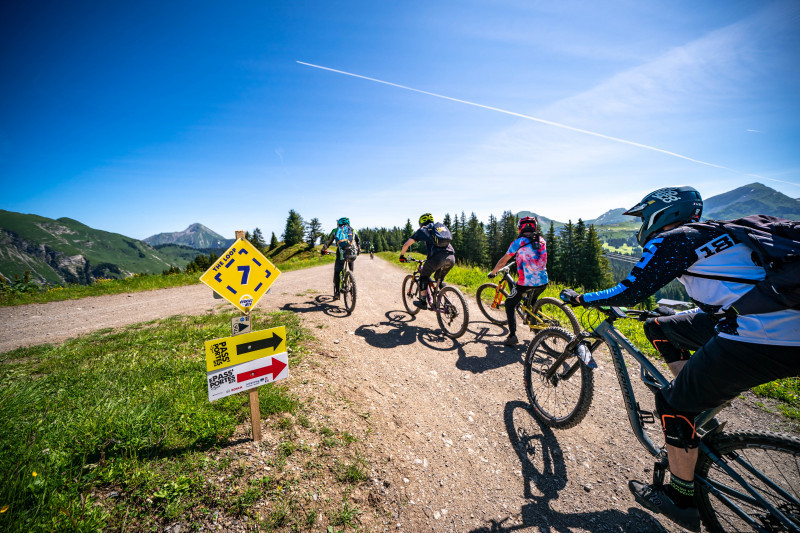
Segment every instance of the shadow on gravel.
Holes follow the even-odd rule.
[[[296,313],[321,312],[333,317],[344,317],[349,315],[344,307],[343,298],[338,301],[334,301],[332,295],[318,295],[314,300],[296,303],[288,303],[281,307],[281,310],[290,311]]]
[[[504,412],[504,420],[509,439],[520,460],[522,473],[524,498],[531,501],[521,508],[522,524],[505,525],[506,520],[490,520],[486,526],[471,530],[472,533],[507,532],[517,531],[570,532],[577,530],[612,532],[662,532],[666,531],[660,523],[647,513],[637,508],[629,508],[627,513],[614,509],[591,512],[582,511],[574,513],[555,512],[550,507],[549,502],[558,498],[558,493],[567,485],[566,465],[563,453],[557,440],[551,429],[543,425],[528,412],[528,404],[520,401],[507,402]]]
[[[431,349],[439,351],[449,351],[455,349],[461,350],[461,346],[458,342],[443,335],[440,331],[411,325],[417,319],[404,311],[395,310],[384,313],[388,320],[373,324],[367,324],[360,326],[355,330],[355,334],[362,337],[370,345],[377,348],[391,348],[402,345],[410,345],[418,342]]]
[[[523,361],[526,347],[525,343],[521,342],[515,347],[507,347],[503,343],[508,334],[508,329],[504,326],[496,325],[486,321],[471,321],[467,332],[460,340],[464,341],[463,345],[458,348],[458,359],[456,363],[456,368],[476,374],[500,368]],[[470,355],[466,353],[465,347],[471,344],[483,346],[485,352],[483,356]]]

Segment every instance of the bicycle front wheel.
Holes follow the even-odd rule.
[[[444,287],[438,294],[436,305],[436,311],[437,319],[442,330],[446,336],[454,339],[460,337],[466,332],[469,321],[469,315],[466,301],[462,293],[457,289],[453,287]]]
[[[580,361],[576,354],[567,352],[566,347],[575,338],[571,333],[561,328],[552,327],[540,331],[531,342],[527,352],[524,367],[525,388],[533,414],[547,426],[564,429],[574,427],[585,417],[591,404],[594,386],[592,370]]]
[[[785,434],[754,432],[722,433],[711,438],[707,444],[715,454],[783,515],[790,523],[784,523],[756,500],[718,465],[705,455],[701,455],[696,468],[697,474],[708,481],[709,485],[699,483],[695,493],[695,498],[704,524],[709,531],[800,531],[800,439]],[[753,524],[734,511],[734,506],[747,515]]]
[[[349,314],[353,312],[356,302],[356,282],[353,274],[348,271],[344,273],[345,279],[343,293],[345,308]]]
[[[416,298],[419,291],[418,280],[412,275],[407,275],[404,280],[402,286],[402,293],[403,303],[406,310],[410,315],[415,315],[420,312],[420,308],[415,306],[413,303]]]
[[[572,332],[576,336],[581,332],[581,326],[573,310],[566,304],[558,299],[550,297],[545,297],[537,300],[533,308],[533,314],[544,323],[543,327],[560,327]]]
[[[483,315],[491,322],[500,325],[507,324],[508,321],[505,309],[505,301],[508,296],[507,292],[502,290],[499,283],[484,283],[477,289],[476,296],[478,306]]]

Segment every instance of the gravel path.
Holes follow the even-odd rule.
[[[522,377],[522,363],[530,332],[521,332],[525,344],[512,349],[501,345],[507,331],[486,321],[470,296],[471,323],[468,332],[456,342],[439,334],[434,314],[425,311],[412,318],[404,311],[399,290],[405,273],[388,262],[363,256],[357,262],[358,301],[353,315],[346,315],[340,302],[331,302],[332,265],[283,273],[253,313],[280,308],[298,313],[320,341],[320,352],[325,355],[314,376],[297,387],[328,387],[347,398],[355,412],[368,413],[373,430],[369,440],[374,491],[392,517],[393,531],[475,531],[681,531],[675,525],[638,507],[627,490],[627,479],[650,479],[653,462],[631,434],[613,367],[607,354],[600,354],[593,405],[586,419],[574,429],[555,431],[541,425],[528,412]],[[132,294],[0,309],[0,352],[26,345],[60,341],[98,329],[157,319],[174,314],[199,314],[227,304],[213,299],[207,286],[195,286]],[[722,414],[729,428],[754,428],[798,432],[798,427],[756,407],[753,398],[744,396]],[[652,409],[648,392],[636,388],[643,407]]]

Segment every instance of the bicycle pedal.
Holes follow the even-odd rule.
[[[638,418],[641,425],[647,424],[651,424],[655,423],[656,418],[654,412],[641,409],[637,401],[637,407],[636,409]]]

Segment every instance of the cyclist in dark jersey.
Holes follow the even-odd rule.
[[[571,303],[604,306],[630,306],[642,301],[676,277],[699,308],[645,323],[645,331],[676,377],[667,387],[656,394],[656,408],[662,422],[669,462],[670,482],[666,487],[630,481],[628,485],[638,503],[654,512],[661,513],[690,531],[700,531],[699,512],[694,505],[694,468],[697,460],[699,440],[693,422],[699,412],[720,406],[752,387],[778,379],[800,375],[800,310],[788,309],[756,315],[736,315],[731,305],[752,288],[752,284],[693,276],[697,274],[752,280],[764,279],[766,270],[752,261],[750,249],[718,228],[690,224],[699,220],[703,205],[699,192],[690,187],[672,187],[656,190],[624,214],[643,219],[637,238],[643,249],[642,256],[627,278],[611,289],[580,295],[571,290],[562,291],[562,298]]]
[[[546,268],[547,260],[546,241],[539,235],[537,219],[530,217],[523,217],[518,223],[519,237],[511,243],[506,253],[498,262],[488,276],[493,279],[502,268],[514,257],[519,275],[517,282],[505,302],[506,315],[508,320],[509,336],[503,343],[507,346],[514,346],[519,342],[516,333],[516,308],[528,292],[532,290],[531,301],[535,301],[545,289],[548,283],[548,277]]]
[[[455,257],[452,245],[442,246],[437,245],[432,233],[432,227],[434,223],[434,218],[429,212],[420,216],[419,223],[420,227],[404,244],[400,253],[400,261],[405,263],[405,253],[414,242],[425,242],[427,249],[427,259],[420,269],[420,300],[413,304],[422,309],[427,309],[427,289],[432,275],[440,282],[440,286],[444,286],[443,280],[455,263]]]
[[[352,273],[357,254],[360,247],[360,240],[356,231],[350,227],[350,221],[348,217],[343,217],[337,220],[337,227],[331,232],[327,241],[322,247],[321,254],[325,254],[328,248],[332,243],[337,242],[337,248],[336,257],[334,265],[334,276],[333,281],[334,285],[334,300],[339,300],[340,296],[339,286],[341,274],[346,263]],[[352,241],[347,239],[348,235],[352,235]]]

